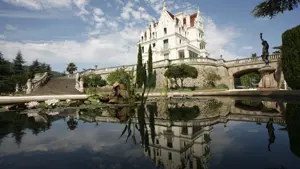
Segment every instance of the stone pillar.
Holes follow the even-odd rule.
[[[288,90],[288,86],[286,81],[284,79],[284,89],[287,90]]]
[[[27,83],[26,86],[27,84],[26,94],[30,94],[32,91],[33,87],[32,83],[32,79],[28,79]]]
[[[189,58],[189,53],[188,49],[185,49],[184,52],[184,58]]]
[[[275,79],[275,70],[277,69],[270,67],[272,66],[266,66],[258,70],[259,71],[261,75],[261,79],[259,83],[259,89],[278,89],[278,84],[276,80]]]

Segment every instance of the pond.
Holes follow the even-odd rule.
[[[160,100],[149,102],[145,106],[131,107],[90,108],[63,108],[37,112],[41,110],[30,110],[17,112],[13,111],[0,111],[0,168],[9,169],[29,168],[34,169],[64,169],[68,168],[77,169],[128,169],[141,168],[150,169],[154,168],[169,169],[247,169],[300,169],[300,104],[291,102],[266,99],[262,100],[255,99],[237,99],[225,98],[204,98],[166,101]]]

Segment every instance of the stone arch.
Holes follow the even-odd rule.
[[[238,89],[240,88],[244,88],[244,86],[242,86],[241,79],[240,80],[241,76],[242,76],[249,73],[255,72],[256,73],[260,73],[258,72],[259,68],[257,67],[251,67],[253,68],[240,69],[242,70],[238,69],[237,70],[237,71],[232,73],[233,78],[234,88]]]

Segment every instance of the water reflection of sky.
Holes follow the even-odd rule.
[[[243,169],[266,168],[280,168],[282,165],[288,169],[298,169],[300,165],[300,159],[297,157],[290,151],[288,135],[287,131],[282,131],[278,129],[283,127],[278,125],[274,125],[276,138],[275,143],[271,145],[271,152],[268,151],[268,132],[265,124],[259,125],[255,123],[239,122],[229,122],[225,129],[222,123],[214,126],[214,130],[211,135],[212,140],[210,145],[211,149],[211,156],[210,169],[238,169],[243,168]]]
[[[143,165],[143,168],[153,168],[154,166],[150,160],[146,160],[142,149],[139,145],[135,145],[131,140],[125,145],[125,138],[118,139],[123,129],[124,125],[118,124],[101,123],[97,126],[94,124],[80,122],[74,131],[69,130],[65,121],[60,120],[53,123],[51,129],[36,136],[31,134],[31,131],[26,130],[26,134],[23,138],[19,149],[12,138],[8,137],[4,139],[0,147],[0,168],[7,168],[11,169],[16,168],[58,168],[91,168],[139,168]]]
[[[27,134],[23,137],[22,142],[19,148],[15,143],[13,138],[9,137],[5,138],[0,146],[0,168],[9,169],[23,168],[38,169],[45,169],[52,168],[59,169],[72,168],[76,169],[89,168],[87,169],[102,168],[106,169],[115,168],[129,168],[155,168],[155,166],[149,158],[145,157],[143,150],[140,145],[135,145],[131,139],[125,144],[126,137],[118,139],[124,127],[124,124],[110,123],[99,123],[98,127],[96,124],[79,122],[78,127],[73,131],[68,129],[66,121],[59,120],[52,123],[51,129],[41,133],[37,136],[33,135],[30,130],[24,130]],[[297,169],[300,164],[300,159],[292,154],[289,147],[289,140],[287,131],[283,131],[277,130],[283,126],[274,125],[276,138],[275,143],[271,145],[271,152],[268,151],[268,134],[265,124],[259,125],[255,123],[237,122],[227,122],[227,126],[225,129],[223,124],[216,124],[211,134],[211,141],[210,145],[211,155],[209,165],[209,169],[231,169],[278,168],[282,165],[289,169]],[[139,143],[139,133],[136,133],[136,137]]]

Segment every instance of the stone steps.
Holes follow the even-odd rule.
[[[33,93],[27,95],[59,95],[76,94],[82,94],[77,90],[75,88],[75,79],[63,78],[51,78],[46,84],[32,92]]]

